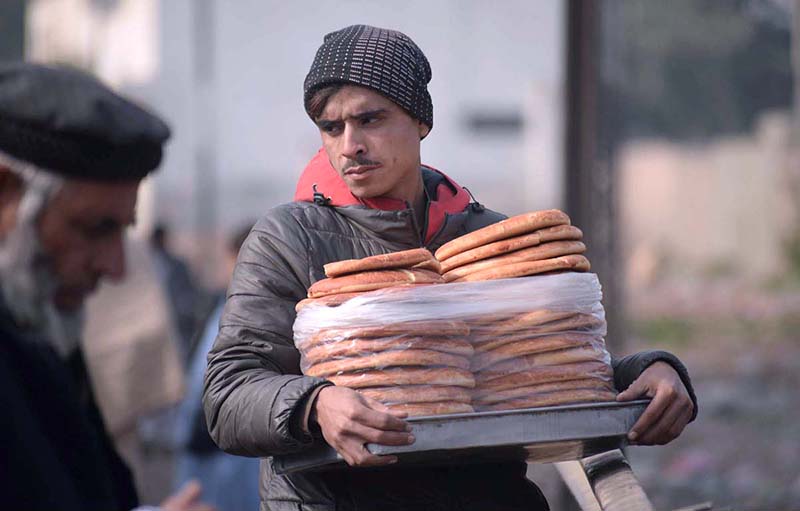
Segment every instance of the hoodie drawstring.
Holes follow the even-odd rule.
[[[316,205],[321,206],[328,206],[332,200],[330,198],[326,198],[323,193],[317,191],[317,185],[315,182],[312,186],[313,194],[313,201]]]
[[[472,201],[470,205],[474,212],[478,213],[482,213],[485,209],[483,205],[477,201],[471,191],[467,187],[461,186],[469,195]]]

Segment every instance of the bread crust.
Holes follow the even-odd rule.
[[[340,305],[355,297],[359,296],[364,293],[357,292],[352,293],[344,293],[328,295],[317,298],[306,298],[302,300],[295,305],[295,311],[297,312],[311,305],[316,305],[330,307],[335,307]]]
[[[614,389],[609,381],[599,378],[578,378],[580,379],[568,380],[561,382],[554,382],[531,385],[509,389],[501,391],[488,391],[485,389],[473,390],[472,394],[473,402],[479,405],[484,405],[496,403],[512,399],[523,398],[532,395],[536,395],[550,392],[577,389],[591,389],[613,391]]]
[[[326,276],[331,278],[360,272],[399,268],[410,268],[420,263],[427,261],[434,260],[433,254],[424,247],[396,252],[376,255],[358,259],[351,259],[328,263],[323,266]]]
[[[584,272],[589,270],[591,266],[587,258],[581,255],[568,255],[545,260],[514,263],[509,263],[479,271],[464,276],[452,281],[456,283],[494,280],[499,279],[522,277],[555,271],[571,271]]]
[[[582,334],[596,331],[604,324],[603,320],[592,315],[579,313],[569,317],[538,325],[527,325],[522,322],[517,323],[511,320],[495,326],[477,327],[473,329],[471,338],[473,343],[481,351],[486,351],[498,346],[537,336],[553,334]]]
[[[483,391],[500,391],[528,385],[563,381],[589,377],[597,377],[609,379],[613,379],[613,373],[608,363],[592,361],[558,366],[542,366],[515,373],[508,374],[491,379],[481,378],[479,373],[476,379],[476,387]]]
[[[382,338],[398,336],[418,336],[427,337],[431,336],[444,337],[466,338],[469,334],[469,327],[464,321],[446,320],[428,320],[424,321],[410,321],[379,325],[360,327],[323,329],[301,342],[304,349],[309,349],[308,347],[344,339],[375,338]]]
[[[506,344],[503,348],[515,348],[502,352],[495,350],[484,353],[482,358],[472,358],[472,369],[476,373],[476,379],[483,381],[512,373],[520,372],[545,366],[556,366],[593,361],[605,361],[607,357],[606,351],[593,345],[580,345],[558,350],[529,352],[538,349],[536,343],[529,343]]]
[[[394,350],[419,349],[435,351],[465,357],[471,357],[475,350],[468,340],[461,338],[435,337],[426,337],[402,335],[393,337],[381,338],[355,338],[336,341],[316,345],[302,352],[304,363],[308,365],[339,358],[359,356],[364,354]]]
[[[366,354],[361,356],[331,360],[314,364],[304,370],[306,375],[317,377],[324,377],[337,374],[369,369],[381,369],[390,367],[407,366],[437,367],[441,366],[454,367],[462,369],[469,369],[470,363],[470,358],[435,351],[419,349],[407,349]]]
[[[449,258],[471,249],[497,241],[529,233],[540,229],[557,225],[570,224],[570,219],[566,214],[558,210],[546,210],[542,211],[531,212],[515,216],[477,230],[442,245],[435,253],[436,258],[442,263]]]
[[[440,402],[430,402],[408,403],[387,405],[390,409],[405,412],[410,416],[418,416],[439,415],[461,413],[472,413],[476,410],[470,405],[465,403],[442,401]]]
[[[308,289],[308,298],[318,298],[329,295],[345,293],[364,292],[407,284],[420,284],[443,283],[442,277],[437,273],[423,269],[398,269],[394,270],[386,270],[368,271],[336,277],[323,279],[316,282]]]
[[[478,411],[494,411],[533,408],[539,407],[594,402],[602,402],[615,401],[616,397],[616,393],[612,391],[599,389],[573,389],[569,390],[557,391],[548,393],[533,395],[523,398],[507,400],[502,402],[486,405],[478,406]]]
[[[586,251],[585,245],[579,241],[554,241],[508,253],[502,254],[451,269],[446,271],[446,263],[442,263],[442,269],[446,272],[442,275],[446,282],[451,282],[470,274],[510,263],[533,261],[539,261],[567,255],[582,254]]]
[[[397,385],[449,385],[470,388],[475,388],[475,380],[473,374],[467,370],[451,367],[405,367],[340,374],[327,377],[327,379],[337,385],[353,388],[378,387]]]
[[[446,401],[470,404],[472,400],[470,390],[465,387],[437,385],[398,385],[400,386],[376,387],[358,389],[358,392],[365,396],[385,404],[391,404]]]

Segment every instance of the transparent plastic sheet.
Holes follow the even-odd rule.
[[[604,340],[606,328],[601,289],[595,274],[563,273],[493,281],[392,288],[352,295],[345,301],[307,301],[299,311],[294,326],[295,344],[301,352],[301,366],[303,373],[328,379],[339,385],[352,386],[367,396],[415,415],[515,408],[613,399],[613,376]]]

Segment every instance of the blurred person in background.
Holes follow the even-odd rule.
[[[0,461],[0,492],[4,509],[130,510],[139,504],[129,469],[113,447],[96,405],[80,345],[84,303],[101,279],[121,280],[125,273],[123,233],[133,221],[139,182],[159,165],[169,129],[160,119],[119,96],[88,75],[72,69],[17,63],[0,65],[0,408],[3,414],[0,431],[3,446]],[[200,486],[194,482],[162,504],[163,510],[212,510],[199,500]]]
[[[183,359],[187,361],[191,342],[197,330],[203,294],[196,284],[188,264],[170,249],[170,232],[165,224],[159,223],[153,230],[150,239],[156,273],[161,281],[169,301],[174,324],[180,340],[180,351]]]
[[[236,231],[227,242],[223,261],[225,280],[224,287],[217,292],[212,306],[192,348],[186,382],[186,396],[178,412],[177,442],[178,450],[175,482],[179,486],[190,480],[197,480],[203,485],[205,499],[222,511],[256,510],[259,503],[258,495],[259,459],[230,455],[219,449],[210,437],[202,407],[202,400],[204,377],[207,365],[207,356],[212,347],[219,328],[219,322],[225,302],[225,292],[234,268],[239,251],[252,227],[252,221]]]
[[[407,510],[411,509],[546,510],[549,506],[537,486],[526,478],[526,463],[508,462],[432,467],[384,467],[397,461],[394,457],[372,455],[365,444],[406,445],[414,441],[403,415],[348,388],[300,373],[300,355],[293,343],[294,308],[314,282],[325,277],[323,267],[326,263],[424,246],[433,252],[447,241],[505,218],[471,200],[467,191],[444,174],[420,163],[420,144],[433,127],[433,107],[427,88],[432,73],[426,57],[411,39],[399,32],[359,24],[326,35],[304,83],[305,109],[320,131],[323,148],[309,164],[298,182],[295,202],[273,208],[257,223],[243,245],[231,283],[216,342],[210,354],[204,396],[206,415],[213,439],[225,450],[241,455],[265,457],[299,452],[326,440],[352,466],[381,468],[276,475],[269,460],[262,461],[261,508],[273,510]],[[612,360],[621,401],[646,395],[654,398],[630,435],[641,444],[665,443],[678,436],[697,410],[687,369],[669,352],[651,351]]]

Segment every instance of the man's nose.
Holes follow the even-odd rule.
[[[358,127],[347,124],[345,127],[343,134],[343,145],[342,152],[344,156],[350,159],[354,159],[358,156],[362,156],[368,152],[362,130],[361,131]]]
[[[111,237],[99,246],[95,259],[95,266],[100,274],[114,281],[120,281],[125,275],[125,264],[124,235],[120,233]]]

